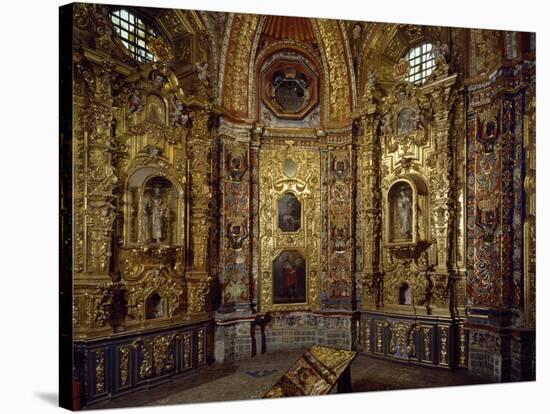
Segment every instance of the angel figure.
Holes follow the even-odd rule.
[[[155,69],[150,72],[149,77],[151,82],[154,87],[154,88],[158,89],[162,87],[165,83],[167,81],[167,77],[160,71]]]
[[[373,69],[368,71],[367,77],[365,85],[365,92],[367,93],[373,89],[375,88],[375,86],[377,79],[377,74],[376,70]]]
[[[432,51],[436,65],[441,64],[445,65],[446,63],[447,56],[449,55],[449,48],[447,44],[440,41],[437,41],[432,47]]]
[[[208,63],[204,62],[206,63],[201,64],[198,62],[196,63],[195,63],[194,67],[197,72],[198,79],[202,82],[202,81],[206,81],[208,78]]]
[[[170,119],[171,125],[181,128],[187,128],[190,120],[190,116],[182,102],[179,99],[175,98],[172,101],[172,105],[173,109],[170,115]]]
[[[144,107],[144,102],[141,96],[141,91],[137,88],[134,87],[130,93],[128,100],[128,113],[130,114],[141,111]]]
[[[384,136],[388,137],[392,136],[393,132],[391,124],[391,114],[388,112],[381,120],[380,129],[381,135]]]

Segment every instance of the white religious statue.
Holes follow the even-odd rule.
[[[144,195],[143,221],[144,235],[144,240],[147,242],[152,242],[160,243],[162,239],[167,238],[164,229],[164,223],[168,216],[168,208],[163,199],[160,187],[154,187],[152,195],[148,194]]]
[[[400,238],[408,239],[412,239],[412,205],[411,192],[407,187],[403,186],[398,190],[397,201],[398,227],[399,229]]]
[[[390,137],[393,133],[391,122],[391,115],[389,111],[385,116],[382,117],[380,127],[381,135],[386,137]]]
[[[130,114],[141,111],[144,107],[145,105],[141,95],[141,91],[137,88],[134,87],[131,91],[128,98],[128,113]]]
[[[412,304],[412,298],[413,300],[412,294],[412,290],[410,286],[408,286],[404,294],[404,304],[408,305]]]
[[[191,113],[187,111],[183,103],[179,99],[175,98],[172,101],[172,105],[173,109],[170,115],[170,121],[171,125],[181,128],[187,128],[189,125],[191,117]]]
[[[207,80],[208,78],[208,63],[202,63],[197,62],[194,66],[196,71],[197,71],[198,78],[201,82]]]

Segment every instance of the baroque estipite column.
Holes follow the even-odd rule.
[[[190,166],[190,236],[191,266],[186,274],[187,284],[187,296],[188,314],[201,314],[210,311],[210,291],[212,279],[210,273],[209,241],[212,229],[211,207],[212,195],[211,171],[212,167],[211,161],[213,144],[208,125],[209,111],[202,109],[197,109],[195,114],[189,142]]]
[[[357,279],[362,281],[362,290],[361,295],[362,307],[374,307],[378,308],[383,305],[382,290],[382,275],[380,266],[381,230],[381,202],[380,179],[380,164],[381,152],[380,143],[377,133],[379,121],[376,105],[372,104],[365,107],[357,121],[358,129],[357,145],[358,149],[357,172],[357,182],[358,204],[357,215],[360,225],[356,231],[361,233],[362,267],[361,271],[357,273]]]

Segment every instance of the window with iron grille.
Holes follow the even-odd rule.
[[[158,36],[151,26],[147,24],[141,19],[126,9],[122,8],[111,12],[111,20],[116,32],[123,44],[137,61],[146,62],[156,61],[155,57],[151,52],[148,46],[151,39]]]
[[[417,85],[422,85],[433,71],[435,67],[435,60],[433,50],[433,45],[430,43],[424,43],[415,47],[414,47],[407,53],[406,58],[410,65],[409,73],[406,79],[411,82]]]

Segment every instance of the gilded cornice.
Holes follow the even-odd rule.
[[[251,131],[254,125],[246,124],[240,124],[232,122],[226,118],[222,117],[220,120],[220,125],[218,129],[218,137],[230,137],[236,141],[243,142],[250,142],[251,136]]]

